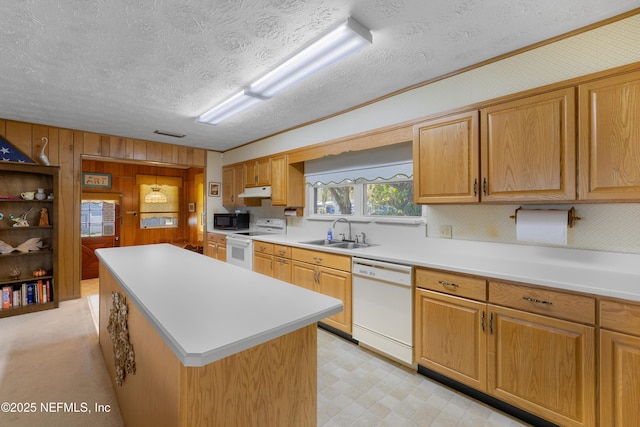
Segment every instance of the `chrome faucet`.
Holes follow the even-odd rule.
[[[351,224],[349,220],[343,217],[341,217],[334,221],[332,227],[334,229],[337,222],[342,221],[346,222],[348,225],[349,232],[348,233],[348,239],[344,239],[344,236],[342,240],[353,241],[352,239]]]

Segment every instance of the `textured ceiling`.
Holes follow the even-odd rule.
[[[14,0],[0,3],[0,118],[11,119],[121,136],[181,144],[222,151],[361,104],[399,90],[639,7],[639,0],[212,0],[60,0],[56,1]],[[195,117],[230,96],[348,15],[372,30],[374,45],[285,91],[270,100],[214,127],[195,123]],[[152,134],[157,129],[188,135],[181,140]]]

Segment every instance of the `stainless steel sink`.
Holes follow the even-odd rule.
[[[354,249],[365,248],[376,245],[373,245],[364,243],[348,242],[337,242],[336,244],[332,244],[331,247],[335,248]]]
[[[325,239],[320,240],[303,241],[298,243],[306,244],[322,246],[331,246],[337,243],[342,243],[337,241],[333,240],[330,241]]]
[[[369,244],[365,243],[347,242],[337,240],[333,240],[329,241],[325,239],[320,240],[303,241],[298,243],[329,247],[333,248],[352,249],[367,248],[365,247],[376,246]]]

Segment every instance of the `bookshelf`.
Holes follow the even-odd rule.
[[[56,226],[58,215],[58,167],[0,161],[0,293],[2,300],[0,307],[0,318],[49,309],[58,307],[58,290],[56,277],[58,269],[57,254],[57,233]],[[24,199],[22,193],[34,192],[33,199]],[[43,189],[44,196],[36,195],[38,189]]]

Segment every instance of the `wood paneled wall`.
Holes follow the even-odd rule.
[[[96,134],[51,126],[0,119],[0,135],[36,162],[44,144],[41,138],[46,137],[49,142],[45,151],[52,166],[60,166],[60,188],[58,193],[59,213],[58,223],[59,235],[59,281],[58,285],[60,301],[80,297],[81,263],[80,224],[81,178],[84,156],[103,157],[110,162],[92,161],[95,171],[112,173],[119,188],[123,188],[125,223],[138,224],[139,218],[128,218],[126,211],[137,211],[138,192],[135,186],[135,173],[130,171],[140,167],[138,173],[167,175],[183,177],[184,211],[186,216],[181,219],[181,226],[172,231],[158,230],[147,233],[137,233],[139,227],[123,227],[121,234],[122,244],[141,244],[159,242],[188,241],[195,242],[198,237],[197,230],[189,225],[197,223],[196,213],[189,213],[187,205],[195,195],[195,186],[206,165],[206,151],[149,141],[124,139],[107,135],[100,135],[97,139],[100,143],[100,153],[84,151],[95,146],[90,143],[96,140]],[[129,163],[138,159],[150,161],[154,159],[166,163],[163,167]],[[123,142],[125,149],[120,151],[117,142]],[[128,163],[112,163],[121,160]],[[135,146],[137,151],[129,149]],[[184,166],[196,166],[189,169]],[[175,163],[177,168],[170,167]]]
[[[194,192],[194,175],[198,172],[202,172],[202,168],[182,169],[133,164],[97,161],[84,159],[82,163],[82,172],[109,173],[112,179],[111,188],[103,190],[90,188],[84,190],[94,193],[103,192],[122,194],[121,207],[122,220],[120,230],[121,246],[127,246],[160,243],[197,243],[192,237],[196,237],[195,230],[196,226],[190,218],[194,214],[188,212],[188,204],[192,199]],[[153,229],[140,229],[138,216],[131,212],[139,212],[139,188],[136,184],[136,174],[178,177],[182,178],[183,187],[180,191],[180,209],[179,226],[175,228]]]

